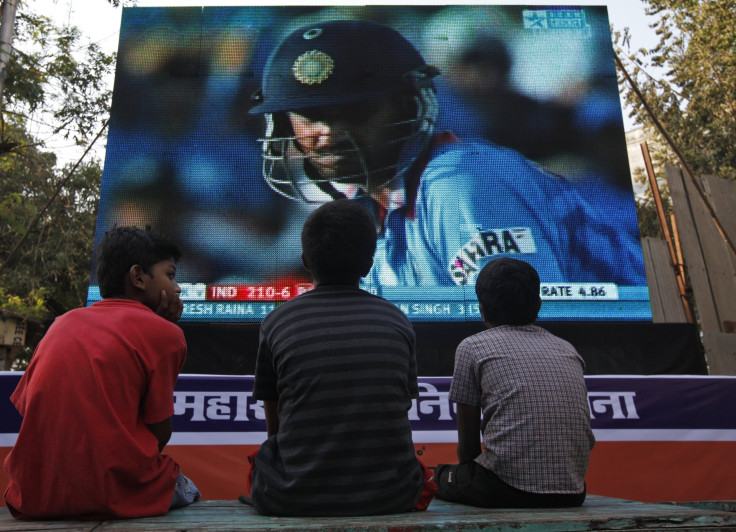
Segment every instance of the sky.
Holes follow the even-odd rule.
[[[84,38],[99,45],[107,53],[117,51],[122,8],[113,8],[107,0],[24,0],[34,6],[36,12],[48,14],[57,23],[72,24],[80,28]],[[648,25],[652,22],[646,15],[644,5],[641,0],[496,0],[482,2],[470,0],[458,2],[447,0],[441,2],[425,1],[424,4],[452,4],[545,5],[605,5],[608,9],[609,19],[615,31],[629,27],[632,36],[631,43],[633,48],[650,47],[657,41],[654,32]],[[315,1],[305,2],[280,2],[217,0],[216,2],[184,0],[137,0],[137,7],[174,6],[230,5],[329,5],[364,4],[368,2],[352,2],[348,0],[336,2]],[[63,139],[52,139],[46,147],[57,154],[60,165],[75,161],[84,152]],[[624,124],[627,131],[637,127],[624,111]],[[93,152],[100,160],[104,160],[104,147],[100,146]],[[369,4],[389,4],[394,2],[374,1]],[[109,82],[111,87],[114,79],[112,75]]]

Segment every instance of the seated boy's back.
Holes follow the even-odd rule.
[[[399,309],[382,299],[352,287],[335,285],[316,288],[274,312],[264,321],[254,395],[260,399],[278,401],[279,427],[277,435],[264,442],[258,455],[257,470],[253,483],[253,498],[263,513],[313,515],[340,515],[377,514],[407,511],[414,506],[421,490],[423,477],[415,455],[407,413],[413,397],[418,396],[413,350],[413,329]]]
[[[178,250],[163,246],[163,255],[171,254],[170,259],[153,258],[155,264],[136,271],[146,286],[138,292],[126,290],[105,298],[89,307],[72,310],[56,319],[41,342],[11,399],[23,418],[17,441],[4,463],[10,479],[4,500],[15,517],[33,518],[68,517],[94,519],[150,516],[164,514],[170,509],[180,469],[174,459],[160,452],[170,432],[170,418],[173,413],[173,389],[186,356],[186,345],[182,329],[154,312],[154,308],[177,319],[181,312],[179,289],[173,278]],[[133,228],[117,228],[112,231],[124,241],[145,241],[150,235]],[[124,258],[116,255],[109,258],[125,269]],[[126,293],[141,296],[136,298],[122,298]]]
[[[428,505],[426,474],[415,455],[408,415],[412,397],[418,396],[413,328],[404,314],[390,302],[359,289],[357,280],[368,271],[375,246],[375,227],[368,211],[353,201],[340,200],[319,208],[306,223],[302,238],[305,264],[314,276],[316,288],[273,310],[262,323],[253,396],[265,402],[269,436],[256,455],[252,479],[252,502],[260,513],[279,515],[365,515],[404,512],[415,508],[421,497]],[[330,225],[348,241],[361,242],[367,247],[356,269],[352,255],[341,243],[332,241],[333,250],[315,248],[309,234],[324,235]],[[355,217],[363,220],[363,233],[356,229]],[[327,272],[322,260],[330,264]]]
[[[73,516],[120,517],[163,514],[168,510],[179,467],[171,457],[159,453],[157,439],[143,423],[159,421],[171,415],[172,391],[186,351],[182,331],[136,301],[102,300],[93,307],[73,310],[55,321],[35,354],[23,380],[11,399],[28,422],[6,464],[12,479],[6,495],[10,509],[28,516]],[[141,398],[145,398],[142,418],[137,411]]]
[[[583,505],[586,495],[584,480],[594,439],[590,424],[590,414],[584,377],[584,361],[572,345],[534,324],[541,305],[539,275],[527,262],[507,257],[490,260],[479,273],[476,284],[480,312],[488,329],[463,340],[457,348],[454,373],[449,396],[457,405],[458,445],[458,464],[440,464],[436,470],[439,499],[482,507],[571,507]]]

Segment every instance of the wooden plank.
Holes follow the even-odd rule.
[[[730,250],[725,240],[705,206],[701,198],[697,196],[696,201],[692,201],[703,207],[694,210],[696,223],[701,241],[701,245],[718,315],[720,332],[736,332],[736,257]],[[688,183],[688,189],[691,195],[697,194],[694,184]],[[708,202],[712,205],[716,198],[708,197]]]
[[[642,241],[642,245],[645,267],[649,289],[652,308],[653,322],[658,323],[683,323],[687,322],[685,311],[681,300],[673,266],[671,260],[667,244],[664,240],[646,237]]]
[[[736,375],[736,334],[730,333],[704,332],[702,338],[709,374],[714,375]]]
[[[690,195],[682,170],[672,165],[665,165],[665,171],[681,240],[688,273],[702,330],[707,331],[721,332],[720,322],[701,244],[700,236],[695,221],[695,212],[698,208],[697,203],[701,203],[698,197],[698,202],[690,203],[693,199]],[[699,210],[705,210],[701,204]]]
[[[197,513],[195,506],[169,513],[168,517],[180,512],[175,521],[162,522],[167,516],[154,519],[169,530],[235,530],[269,530],[370,531],[407,530],[417,531],[438,529],[456,531],[475,530],[502,531],[623,530],[671,529],[691,529],[697,526],[721,527],[736,526],[736,514],[659,504],[649,504],[604,497],[590,496],[582,508],[556,509],[482,509],[434,500],[427,511],[386,516],[328,518],[278,518],[257,515],[252,508],[233,502],[228,506],[217,505],[207,509],[208,519],[204,522],[188,518],[184,513]],[[96,531],[152,530],[147,522],[132,528],[129,523],[104,522]]]
[[[657,323],[661,323],[665,321],[665,311],[663,307],[662,298],[658,284],[658,268],[655,264],[655,256],[657,252],[656,245],[652,245],[651,241],[656,240],[645,236],[642,240],[642,249],[650,301],[653,322]]]
[[[384,516],[325,518],[297,518],[260,516],[250,507],[235,501],[200,501],[188,507],[172,511],[163,516],[149,518],[82,523],[57,521],[18,521],[12,519],[6,509],[0,509],[0,530],[93,530],[97,532],[148,531],[249,531],[260,530],[297,531],[386,532],[390,530],[425,531],[429,530],[519,532],[586,530],[675,530],[736,529],[736,513],[723,511],[719,508],[699,508],[682,505],[647,503],[590,495],[581,508],[539,509],[482,509],[434,500],[427,511]]]
[[[694,501],[690,502],[676,502],[672,504],[702,509],[714,510],[730,512],[736,512],[736,501]]]
[[[718,230],[713,226],[709,233],[713,240],[712,246],[714,250],[712,259],[706,254],[706,264],[714,291],[722,332],[736,333],[736,257],[727,244]],[[701,180],[702,186],[708,198],[724,231],[732,242],[736,242],[736,184],[731,181],[710,176],[703,176]]]
[[[724,231],[732,242],[736,242],[736,181],[720,178],[713,176],[703,176],[701,180],[704,190],[713,208]]]
[[[0,508],[0,531],[38,531],[91,532],[101,523],[98,521],[45,521],[19,520],[12,518],[6,508]]]

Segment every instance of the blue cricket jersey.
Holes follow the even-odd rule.
[[[573,183],[562,177],[547,173],[515,151],[483,141],[444,143],[432,150],[429,161],[421,172],[416,192],[407,189],[406,204],[387,212],[379,239],[373,267],[365,281],[382,286],[454,286],[473,285],[477,273],[487,260],[501,256],[511,256],[528,262],[537,270],[543,283],[605,282],[631,286],[646,286],[646,281],[633,200],[628,211],[619,205],[611,211],[629,213],[621,219],[595,208],[583,198]],[[606,188],[601,184],[601,199],[607,201]],[[621,195],[611,194],[611,201],[622,202]]]

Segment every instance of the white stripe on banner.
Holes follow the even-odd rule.
[[[593,429],[596,441],[601,442],[626,442],[649,441],[674,442],[680,441],[699,442],[736,442],[736,430],[724,429]],[[174,432],[169,443],[171,445],[260,445],[266,438],[266,432]],[[413,431],[413,440],[415,444],[438,443],[456,443],[456,431]],[[12,447],[16,442],[17,434],[9,433],[0,433],[0,447]]]
[[[596,441],[661,441],[665,442],[688,441],[701,441],[705,442],[726,441],[731,442],[736,441],[736,430],[728,429],[593,429]]]
[[[716,429],[593,429],[597,441],[664,441],[668,442],[685,441],[736,441],[736,430]],[[174,445],[260,445],[266,438],[266,432],[184,432],[173,434],[169,444]],[[457,443],[457,431],[413,431],[413,440],[415,444],[438,443]]]
[[[413,441],[415,444],[426,443],[457,443],[457,433],[454,429],[450,431],[413,431],[412,434]]]
[[[171,445],[259,445],[267,439],[267,432],[174,432],[168,444]]]
[[[668,441],[736,441],[736,430],[720,429],[593,429],[597,441]],[[266,432],[175,432],[168,444],[175,445],[260,445],[266,438]],[[452,430],[444,431],[412,431],[414,444],[439,443],[457,443],[457,432]]]
[[[168,444],[171,445],[260,445],[267,437],[266,432],[174,432]],[[454,429],[448,431],[413,431],[412,435],[414,444],[431,443],[457,443],[457,433]]]
[[[663,441],[667,442],[686,441],[736,441],[736,430],[720,429],[593,429],[597,441],[625,442],[630,441]],[[260,445],[267,437],[265,432],[175,432],[168,444],[173,445]],[[457,443],[457,433],[453,430],[447,431],[413,431],[412,435],[414,444],[439,443]]]

